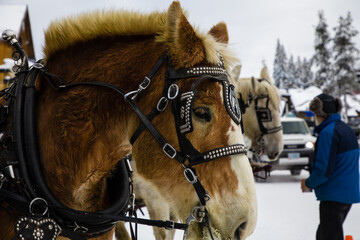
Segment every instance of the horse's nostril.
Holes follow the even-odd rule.
[[[246,221],[241,224],[239,226],[236,230],[234,236],[234,240],[241,240],[242,234],[243,236],[242,232],[246,229],[247,225],[247,221]]]
[[[273,159],[277,157],[279,153],[280,152],[275,152],[277,153],[270,154],[269,157],[271,159]]]
[[[245,230],[247,226],[247,221],[243,222],[239,227],[240,229]]]

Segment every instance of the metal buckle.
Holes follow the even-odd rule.
[[[146,76],[142,83],[139,85],[139,89],[143,90],[147,88],[150,84],[151,81],[150,78],[149,78]]]
[[[137,90],[126,93],[124,96],[125,101],[127,101],[127,98],[132,95],[134,95],[130,98],[133,100],[137,97],[138,94],[149,86],[151,81],[148,77],[145,77],[145,78],[141,84],[140,84],[138,89]]]
[[[166,226],[165,229],[170,230],[174,230],[175,228],[175,222],[171,220],[166,220],[166,223],[170,225],[168,226]]]
[[[195,184],[197,182],[197,178],[198,178],[196,175],[192,170],[193,169],[187,168],[185,168],[184,171],[184,175],[188,182],[192,184]]]
[[[41,69],[44,68],[44,65],[40,63],[37,62],[32,65],[32,66],[37,69]]]
[[[190,215],[189,216],[186,220],[186,223],[188,226],[184,233],[184,238],[182,239],[188,240],[189,238],[189,226],[192,222],[196,222],[200,223],[203,222],[206,215],[206,211],[205,206],[195,206],[191,211]]]
[[[189,224],[194,221],[199,223],[203,222],[204,219],[206,215],[205,206],[195,206],[191,211],[190,216],[187,218],[186,223]]]
[[[168,89],[168,99],[172,99],[171,100],[176,98],[179,92],[179,88],[177,84],[171,84],[169,88]]]
[[[175,157],[177,153],[177,151],[169,144],[167,143],[163,146],[163,150],[166,155],[171,158],[175,158]]]
[[[168,99],[165,97],[161,97],[157,104],[157,110],[160,111],[160,112],[165,110],[168,104]]]

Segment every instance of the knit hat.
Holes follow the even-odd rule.
[[[341,111],[342,105],[341,100],[338,98],[333,98],[332,96],[322,93],[314,98],[310,103],[309,107],[311,112],[318,116],[324,117],[326,118],[332,114],[337,113]]]

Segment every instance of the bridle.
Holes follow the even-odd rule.
[[[221,56],[219,53],[220,63],[216,66],[212,67],[206,66],[201,66],[188,69],[183,69],[175,70],[171,63],[168,63],[165,84],[162,96],[147,118],[151,121],[157,115],[164,111],[169,101],[172,103],[172,113],[174,117],[177,135],[180,151],[175,150],[170,144],[160,140],[151,131],[144,120],[140,125],[131,138],[130,142],[133,144],[145,128],[146,126],[150,132],[160,144],[165,154],[169,157],[179,162],[184,168],[184,175],[187,181],[193,185],[200,201],[199,206],[195,206],[187,220],[187,225],[194,221],[200,222],[209,221],[208,214],[205,206],[210,197],[200,182],[193,166],[214,160],[218,158],[238,154],[246,154],[246,147],[242,144],[237,144],[218,148],[202,153],[195,149],[191,142],[187,139],[186,134],[193,131],[192,114],[193,103],[197,95],[196,86],[204,81],[216,81],[222,83],[223,89],[224,104],[227,111],[232,120],[238,125],[241,123],[241,110],[234,90],[234,86],[229,83],[228,75],[224,68],[224,64]],[[192,84],[190,90],[180,94],[177,83],[182,79],[191,78],[198,77]],[[162,58],[168,58],[165,54]],[[188,237],[188,231],[184,234]],[[136,90],[134,94],[139,94]]]
[[[6,135],[13,137],[9,149],[13,150],[9,157],[14,160],[5,166],[1,165],[0,172],[3,176],[2,185],[15,186],[15,190],[0,188],[0,195],[4,200],[21,214],[28,217],[23,217],[18,220],[16,226],[17,234],[15,238],[23,236],[26,227],[33,223],[35,235],[41,220],[52,225],[54,237],[60,235],[74,239],[82,239],[103,234],[113,228],[118,220],[132,222],[173,229],[188,229],[188,225],[194,221],[209,225],[209,218],[206,208],[206,203],[210,198],[197,176],[193,166],[214,160],[218,158],[238,154],[246,154],[246,148],[242,143],[218,148],[201,153],[195,148],[185,135],[193,130],[192,115],[193,102],[197,95],[196,86],[204,81],[216,81],[222,83],[223,89],[224,105],[231,119],[238,125],[241,121],[241,111],[233,87],[229,82],[222,58],[219,53],[220,63],[216,66],[200,66],[192,68],[175,70],[167,54],[162,55],[151,71],[145,78],[137,90],[126,93],[114,85],[103,82],[84,82],[67,84],[60,76],[48,72],[41,63],[35,63],[29,71],[26,54],[14,37],[3,33],[3,38],[9,41],[22,56],[22,64],[19,68],[15,82],[4,94],[8,96],[7,106],[13,106],[13,123],[10,130]],[[135,132],[131,139],[132,145],[146,128],[158,143],[163,151],[168,157],[177,161],[184,167],[184,174],[187,181],[193,185],[200,201],[199,205],[193,208],[186,224],[175,223],[171,221],[136,219],[124,216],[129,199],[129,168],[123,160],[116,165],[116,171],[120,172],[109,186],[120,184],[123,189],[122,193],[115,196],[113,205],[108,209],[98,212],[88,212],[78,211],[67,207],[56,199],[47,185],[42,171],[36,135],[36,122],[37,94],[35,83],[38,74],[42,74],[45,78],[56,91],[62,91],[79,86],[89,86],[107,88],[121,95],[141,120],[141,124]],[[145,115],[136,104],[136,97],[144,91],[151,84],[151,80],[165,62],[167,62],[166,78],[163,93],[157,104],[149,114]],[[180,149],[176,150],[173,146],[169,144],[152,123],[152,119],[166,109],[168,102],[171,102],[172,111],[175,121],[177,136]],[[181,93],[177,84],[181,79],[196,78],[189,91]]]
[[[257,141],[257,143],[258,149],[252,150],[254,149],[250,149],[250,151],[257,151],[255,152],[261,151],[261,147],[263,143],[263,136],[268,134],[272,134],[278,132],[282,130],[282,126],[281,125],[273,128],[266,128],[263,123],[266,122],[271,122],[272,120],[272,115],[271,111],[269,107],[269,102],[270,98],[268,94],[264,95],[257,96],[257,95],[254,96],[250,93],[248,96],[246,104],[241,95],[240,93],[239,104],[242,111],[242,114],[245,114],[246,110],[251,104],[254,99],[254,105],[255,109],[256,117],[259,127],[261,133]],[[265,100],[265,107],[261,107],[259,106],[259,102]],[[265,81],[271,84],[268,80],[264,79],[257,79],[258,83],[259,82]],[[252,77],[251,79],[254,89],[255,82],[255,78]]]

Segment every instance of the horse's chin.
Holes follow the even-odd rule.
[[[279,157],[274,157],[276,158],[268,158],[269,161],[272,162],[276,161],[278,158]]]
[[[244,235],[244,232],[246,227],[246,223],[238,227],[235,232],[233,237],[226,236],[222,236],[219,230],[212,226],[209,227],[201,226],[201,235],[200,239],[203,240],[210,240],[208,239],[215,240],[222,240],[227,239],[238,240],[242,240]]]
[[[202,234],[200,239],[203,240],[207,240],[211,239],[216,240],[230,239],[235,240],[242,240],[242,238],[244,234],[244,230],[241,226],[237,228],[233,237],[232,238],[221,236],[220,231],[217,229],[211,226],[209,232],[209,228],[205,227],[202,228]],[[211,234],[210,232],[211,230]]]
[[[201,238],[199,239],[203,240],[207,240],[211,239],[218,240],[224,239],[221,235],[219,230],[211,226],[210,225],[210,229],[207,227],[202,227],[202,231]]]

